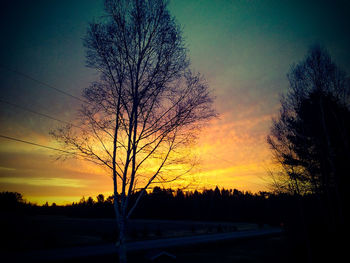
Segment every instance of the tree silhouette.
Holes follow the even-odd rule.
[[[315,46],[310,49],[304,61],[293,67],[288,75],[290,86],[288,94],[281,99],[280,115],[273,123],[270,134],[267,139],[276,160],[282,168],[276,181],[279,189],[286,189],[300,196],[309,193],[318,196],[319,204],[322,208],[325,231],[324,235],[333,238],[341,233],[345,220],[345,196],[348,165],[350,158],[349,144],[350,134],[350,91],[349,80],[345,73],[334,63],[326,50],[319,46]],[[305,209],[301,208],[301,213],[304,221]]]
[[[17,192],[11,192],[5,191],[7,192],[0,192],[0,205],[3,211],[4,210],[13,210],[19,207],[24,202],[22,194],[21,194]]]
[[[96,198],[98,203],[103,203],[105,199],[104,200],[104,195],[103,194],[99,194],[99,196],[98,194]]]
[[[100,79],[84,90],[83,95],[86,102],[82,105],[79,116],[80,122],[78,130],[75,126],[68,126],[54,130],[51,134],[69,150],[88,160],[108,168],[113,176],[114,206],[119,229],[120,262],[126,262],[125,243],[126,222],[150,185],[156,182],[167,182],[175,180],[182,174],[191,168],[191,158],[183,148],[192,144],[196,137],[196,131],[207,121],[216,115],[212,107],[213,100],[206,84],[199,74],[195,75],[189,70],[189,62],[180,29],[167,10],[167,0],[105,0],[105,10],[107,14],[100,22],[90,24],[84,43],[87,50],[87,65],[100,73]],[[131,208],[129,197],[136,190],[142,190]],[[180,169],[181,173],[175,173]]]
[[[336,166],[344,157],[349,158],[349,127],[348,123],[349,115],[350,91],[348,79],[345,73],[339,69],[331,59],[326,50],[318,46],[314,46],[310,50],[305,60],[292,68],[288,76],[290,83],[290,87],[287,95],[281,98],[281,107],[279,117],[273,121],[272,128],[267,140],[274,154],[276,161],[282,165],[285,174],[288,178],[287,183],[291,191],[301,194],[308,192],[316,193],[325,192],[327,187],[337,187],[338,176],[341,176],[341,170]]]

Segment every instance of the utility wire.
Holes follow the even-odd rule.
[[[48,149],[65,153],[72,154],[76,154],[73,152],[71,152],[56,148],[39,144],[32,142],[16,138],[7,136],[0,134],[0,138],[4,138],[10,140],[27,144],[32,145],[39,147]],[[85,160],[84,157],[86,157],[82,154],[77,153],[79,154],[76,155],[80,157],[83,158],[79,160]]]
[[[40,147],[48,149],[62,152],[70,154],[75,154],[72,152],[70,152],[56,148],[35,143],[28,141],[20,139],[7,136],[0,134],[0,137],[3,138],[10,140],[11,140],[24,143]]]
[[[0,102],[7,104],[25,111],[45,117],[49,119],[50,119],[67,124],[78,128],[82,128],[80,127],[75,125],[69,122],[65,121],[59,119],[46,114],[41,113],[23,106],[21,106],[17,104],[3,100],[4,99],[0,98]]]
[[[14,73],[31,80],[35,82],[41,84],[39,85],[45,86],[60,93],[75,99],[81,101],[79,102],[87,103],[89,103],[88,102],[82,99],[67,92],[57,88],[47,83],[40,80],[34,78],[24,73],[17,70],[12,69],[0,64],[0,68],[1,68],[7,71]]]
[[[75,125],[69,122],[58,119],[49,115],[38,112],[22,106],[18,105],[17,104],[6,101],[1,98],[0,97],[0,102],[5,103],[7,104],[29,112],[35,114],[60,122],[70,125],[77,128],[81,129],[81,127]],[[208,154],[210,155],[218,160],[221,160],[226,162],[230,164],[232,164],[233,163],[223,158],[217,156],[211,153]],[[0,136],[0,137],[4,137],[2,136]],[[44,147],[46,147],[45,145]]]

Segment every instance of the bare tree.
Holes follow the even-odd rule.
[[[87,50],[87,65],[99,71],[101,78],[83,91],[85,101],[79,113],[80,124],[60,128],[52,132],[53,136],[69,150],[90,161],[108,168],[113,178],[114,207],[119,230],[119,252],[120,262],[126,262],[125,235],[127,221],[147,189],[152,183],[173,181],[190,168],[190,159],[185,149],[194,143],[198,129],[216,114],[212,107],[213,99],[205,82],[199,74],[193,74],[189,69],[189,63],[179,27],[167,9],[167,0],[105,0],[105,10],[107,14],[100,22],[91,23],[84,43]],[[129,197],[137,189],[139,194],[135,202],[130,204]]]

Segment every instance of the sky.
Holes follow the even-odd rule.
[[[190,184],[193,189],[212,188],[216,186],[255,192],[269,190],[267,170],[273,167],[270,150],[266,142],[272,117],[277,116],[279,108],[279,98],[288,88],[287,74],[292,64],[301,61],[311,45],[318,43],[326,47],[337,64],[349,72],[350,68],[349,45],[350,5],[349,1],[308,0],[216,0],[171,0],[169,10],[181,26],[191,61],[191,68],[204,76],[216,98],[215,107],[221,117],[212,121],[202,130],[195,151],[199,154],[200,163],[196,170],[195,180]],[[49,115],[68,122],[73,121],[79,101],[39,83],[39,81],[79,97],[83,89],[98,78],[98,74],[85,66],[85,52],[82,42],[89,22],[96,20],[104,14],[102,0],[69,0],[34,1],[14,0],[2,5],[0,19],[1,24],[0,63],[0,135],[7,136],[51,147],[59,146],[49,135],[49,131],[61,125],[57,122],[24,110],[23,108]],[[112,194],[112,181],[108,172],[92,164],[79,160],[56,160],[57,153],[48,149],[0,138],[0,191],[16,191],[22,193],[27,200],[41,204],[45,202],[62,204],[78,200],[83,196],[95,196],[100,193]],[[20,109],[12,104],[21,105]]]

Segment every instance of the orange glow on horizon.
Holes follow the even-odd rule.
[[[198,157],[200,163],[191,172],[176,182],[165,184],[153,184],[163,187],[179,188],[184,187],[189,190],[213,189],[215,187],[255,192],[267,190],[266,175],[266,168],[270,163],[270,154],[265,140],[266,128],[270,123],[271,116],[239,121],[227,121],[229,116],[221,116],[221,118],[214,120],[201,131],[198,142],[190,151]],[[0,153],[5,157],[0,164],[0,191],[16,191],[22,193],[26,200],[34,203],[43,204],[47,201],[50,203],[65,204],[78,201],[84,196],[96,197],[100,192],[106,196],[112,194],[112,183],[110,171],[92,163],[80,160],[55,161],[52,151],[14,142],[2,141],[2,147]],[[55,142],[42,136],[37,138],[40,142],[56,146]],[[34,141],[35,135],[29,133],[28,137]],[[254,132],[258,127],[261,132]]]

